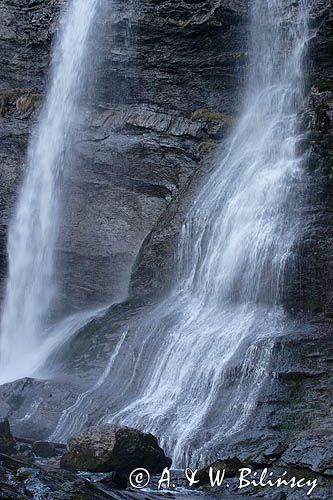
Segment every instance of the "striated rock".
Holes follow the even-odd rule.
[[[179,3],[169,0],[165,2],[129,2],[104,2],[98,11],[97,28],[89,42],[88,51],[90,80],[82,100],[82,121],[75,132],[76,163],[65,168],[69,175],[63,188],[63,223],[58,249],[58,275],[61,294],[57,308],[61,312],[98,303],[118,301],[126,295],[131,269],[143,242],[168,206],[228,130],[228,117],[233,116],[238,108],[238,94],[242,93],[244,72],[247,61],[246,48],[247,0],[228,0]],[[0,91],[13,97],[4,101],[0,115],[1,162],[0,183],[0,286],[6,275],[6,240],[7,228],[23,169],[28,138],[38,115],[40,96],[44,94],[51,45],[62,0],[30,2],[23,0],[4,0],[0,29],[0,71]],[[198,115],[197,110],[209,110],[208,114]],[[17,89],[27,90],[16,97]]]
[[[266,448],[263,454],[265,458],[272,459],[276,459],[281,457],[288,447],[288,445],[280,443],[276,443],[278,444],[273,444]]]
[[[225,478],[231,478],[239,474],[239,469],[244,466],[242,462],[236,457],[230,457],[225,459],[219,459],[214,462],[206,467],[199,470],[196,475],[196,479],[199,481],[198,486],[202,486],[210,483],[210,477],[209,472],[212,468],[213,476],[214,478],[219,470],[221,472],[225,471]]]
[[[124,490],[128,487],[128,475],[124,473],[118,472],[112,472],[111,474],[101,480],[101,483],[107,485],[112,488]]]
[[[146,434],[133,428],[116,426],[112,424],[103,424],[105,425],[92,427],[88,429],[83,433],[69,439],[67,445],[68,451],[64,453],[61,459],[61,466],[67,469],[74,470],[87,470],[97,472],[107,472],[111,471],[125,473],[129,473],[139,467],[148,469],[151,473],[157,473],[162,471],[166,467],[171,467],[171,459],[167,458],[162,450],[159,446],[156,438],[151,434]]]
[[[290,466],[294,466],[300,468],[309,469],[317,473],[324,474],[331,475],[331,471],[333,467],[333,441],[330,435],[327,435],[323,432],[312,432],[308,433],[301,433],[298,440],[290,445],[283,455],[282,459],[284,463]]]
[[[159,2],[142,2],[132,11],[128,2],[113,2],[101,16],[98,44],[99,63],[95,73],[96,95],[87,92],[84,104],[88,118],[77,138],[76,147],[79,153],[77,176],[73,175],[65,205],[66,219],[61,246],[63,297],[82,305],[111,296],[111,291],[136,259],[130,287],[132,298],[139,298],[146,308],[172,285],[174,261],[181,224],[199,186],[211,168],[211,153],[233,123],[242,90],[242,79],[247,62],[247,1]],[[321,429],[326,436],[332,427],[331,395],[332,377],[333,256],[332,233],[333,194],[332,139],[332,21],[330,0],[314,0],[311,4],[311,21],[315,36],[310,40],[308,101],[305,117],[306,144],[299,145],[308,153],[309,182],[306,235],[300,245],[293,273],[287,273],[284,301],[290,311],[306,311],[305,320],[318,316],[324,321],[310,328],[303,324],[284,338],[278,339],[274,350],[269,383],[260,396],[253,420],[243,432],[221,444],[222,452],[264,464],[281,460],[327,474],[332,470],[322,438],[314,436],[310,443],[299,436],[300,430]],[[27,96],[39,96],[44,93],[45,77],[58,2],[5,0],[0,29],[0,87],[4,91],[0,116],[1,157],[0,186],[0,277],[4,277],[6,269],[5,248],[7,226],[21,172],[28,137],[37,114]],[[2,387],[0,393],[1,416],[9,414],[17,435],[28,434],[36,439],[47,439],[59,420],[62,410],[74,404],[76,396],[67,385],[26,379]],[[68,366],[79,371],[90,363],[97,372],[116,343],[116,335],[131,314],[138,314],[132,303],[107,317],[103,324],[94,322],[68,353]],[[290,449],[279,455],[276,442],[290,442]],[[97,409],[89,421],[100,416]],[[137,39],[136,49],[128,42]]]
[[[16,452],[15,448],[16,442],[14,438],[11,433],[10,427],[8,419],[3,419],[5,420],[0,421],[0,453],[10,454]]]
[[[0,418],[7,416],[10,418],[13,434],[21,441],[20,437],[31,438],[23,441],[29,443],[42,440],[47,440],[55,428],[63,410],[75,402],[79,391],[68,382],[60,382],[45,380],[39,380],[30,378],[26,378],[11,383],[0,385]]]

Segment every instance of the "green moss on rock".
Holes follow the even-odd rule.
[[[199,108],[191,113],[191,120],[201,120],[209,122],[210,121],[214,121],[223,122],[231,126],[234,124],[234,119],[230,116],[220,112],[206,109],[207,108]]]
[[[314,84],[316,88],[320,91],[328,91],[333,92],[333,82],[328,80],[317,80]]]
[[[19,97],[16,101],[16,109],[23,113],[36,111],[35,110],[39,107],[40,103],[40,96],[36,94],[27,94]]]
[[[4,116],[9,113],[16,111],[23,114],[27,113],[31,113],[37,109],[40,105],[41,100],[41,96],[32,89],[26,88],[17,88],[9,90],[0,91],[0,116]]]
[[[197,146],[198,153],[201,155],[208,154],[215,148],[215,142],[211,140],[207,140],[202,142]]]

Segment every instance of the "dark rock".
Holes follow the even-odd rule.
[[[34,453],[31,451],[33,450],[26,450],[22,452],[21,451],[17,454],[14,456],[19,460],[21,460],[25,462],[30,465],[34,463]]]
[[[92,427],[88,429],[83,433],[69,439],[67,445],[68,451],[64,453],[61,459],[61,466],[67,469],[74,470],[80,469],[98,472],[107,472],[112,471],[124,473],[130,473],[136,468],[141,467],[145,468],[152,473],[157,473],[162,471],[166,467],[171,467],[171,459],[167,458],[162,450],[159,446],[156,438],[151,434],[147,434],[132,428],[116,426],[112,424],[104,424],[106,425]]]
[[[59,285],[61,293],[57,307],[61,312],[80,307],[120,300],[126,295],[130,272],[142,243],[172,200],[228,130],[238,106],[238,94],[242,93],[247,55],[247,0],[227,0],[178,3],[171,0],[162,3],[129,1],[125,3],[118,1],[101,4],[96,21],[97,27],[87,45],[91,77],[82,100],[84,120],[77,124],[75,144],[76,161],[63,188],[63,223],[57,252]],[[4,20],[0,27],[0,68],[0,89],[3,93],[0,117],[1,158],[0,185],[1,212],[0,221],[0,282],[5,279],[7,266],[6,245],[7,228],[24,166],[25,154],[30,132],[37,118],[39,101],[45,94],[51,43],[57,27],[60,0],[41,0],[32,4],[23,0],[4,1],[2,11]]]
[[[3,419],[5,420],[0,421],[0,453],[11,454],[11,453],[15,453],[15,448],[16,442],[14,438],[11,433],[10,426],[8,419]]]
[[[286,383],[290,382],[294,382],[301,381],[302,379],[319,377],[323,374],[316,371],[310,372],[312,371],[297,371],[289,370],[285,372],[278,372],[276,375],[278,379]]]
[[[265,467],[269,467],[273,464],[282,456],[284,452],[289,446],[284,444],[278,443],[279,444],[273,443],[264,449],[259,455],[255,457],[250,459],[250,464],[255,467],[260,468]]]
[[[285,451],[288,447],[288,445],[280,443],[276,444],[273,444],[266,448],[263,454],[265,457],[270,459],[275,458],[280,458],[281,456]]]
[[[211,468],[214,478],[217,471],[225,471],[225,478],[231,478],[239,474],[239,469],[244,466],[242,462],[236,457],[230,457],[225,459],[219,459],[207,466],[199,470],[196,475],[196,479],[198,480],[197,486],[202,486],[210,483],[210,479],[209,472]]]
[[[125,490],[128,486],[128,478],[127,474],[119,472],[112,472],[111,474],[104,478],[100,481],[102,484],[105,484],[112,488]]]
[[[320,433],[311,432],[307,434],[303,433],[299,436],[298,440],[291,444],[286,452],[282,455],[282,461],[290,466],[306,469],[322,474],[328,471],[328,475],[333,466],[333,441],[331,436]]]
[[[0,419],[9,416],[14,436],[25,436],[25,442],[30,441],[31,445],[35,440],[47,440],[54,430],[63,410],[74,403],[80,390],[77,386],[73,385],[68,381],[62,381],[40,380],[29,378],[24,378],[11,383],[0,385]]]
[[[44,465],[37,463],[31,464],[21,460],[16,460],[9,456],[0,454],[0,498],[4,500],[22,500],[36,498],[47,500],[71,500],[75,499],[80,500],[157,500],[163,498],[169,498],[174,496],[169,492],[160,492],[162,491],[151,492],[136,490],[128,490],[124,493],[119,489],[115,489],[113,485],[106,482],[98,481],[94,474],[85,474],[85,477],[78,473]],[[186,493],[184,498],[189,498]],[[182,500],[183,496],[178,497]]]
[[[45,441],[37,441],[33,443],[32,449],[35,454],[39,456],[44,458],[48,458],[52,457],[56,455],[56,448],[54,443],[52,443]]]

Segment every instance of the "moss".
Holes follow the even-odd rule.
[[[215,121],[222,122],[223,122],[231,126],[234,124],[234,119],[230,116],[217,111],[214,111],[203,108],[199,108],[191,113],[191,120]]]
[[[197,146],[198,153],[201,154],[201,155],[210,153],[215,147],[215,142],[211,140],[207,140],[202,142]]]
[[[35,110],[39,107],[40,102],[39,97],[37,94],[30,94],[26,95],[23,95],[19,97],[16,101],[16,109],[21,112],[24,113],[31,111],[31,112]]]
[[[328,91],[333,92],[333,82],[328,80],[317,80],[314,84],[316,88],[320,91]]]
[[[88,480],[86,481],[85,482],[85,487],[90,490],[95,491],[99,491],[99,488],[92,483],[92,482]]]
[[[105,472],[105,461],[103,456],[99,458],[98,456],[94,455],[89,451],[80,450],[79,454],[77,451],[71,452],[71,451],[64,453],[61,459],[60,465],[64,468],[68,467],[73,470],[89,470],[97,472]],[[95,488],[93,484],[89,482],[88,485],[89,488]]]
[[[223,119],[223,114],[219,112],[215,111],[212,111],[204,108],[200,108],[191,113],[191,118],[192,120],[199,119],[207,121],[215,120],[216,121],[222,121]]]
[[[303,305],[303,309],[305,309],[308,311],[316,314],[324,312],[324,306],[321,302],[312,300],[307,300],[309,301],[304,301],[302,305]]]
[[[12,110],[16,108],[16,110],[22,113],[25,113],[29,111],[32,112],[38,108],[40,104],[40,95],[36,94],[33,89],[25,88],[18,88],[14,89],[0,92],[0,115],[4,116]]]
[[[30,472],[28,471],[22,471],[18,470],[16,474],[13,477],[15,480],[20,481],[28,479],[30,476]]]

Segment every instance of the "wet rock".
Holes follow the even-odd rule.
[[[162,471],[166,467],[171,467],[171,459],[166,457],[163,451],[159,446],[156,438],[151,434],[146,434],[133,428],[116,426],[112,424],[104,424],[106,425],[92,427],[88,429],[83,433],[69,439],[67,445],[68,451],[64,453],[61,459],[61,467],[72,470],[82,469],[97,472],[106,472],[113,471],[125,473],[130,473],[136,468],[141,467],[145,468],[152,473],[157,473]]]
[[[29,378],[25,378],[10,383],[1,385],[0,388],[0,418],[7,416],[10,418],[12,430],[14,435],[20,442],[21,436],[25,437],[24,441],[31,444],[35,441],[47,440],[54,430],[63,410],[75,402],[79,392],[78,388],[73,386],[70,381],[66,382],[60,382],[48,380],[41,380]]]
[[[276,443],[278,444],[273,444],[266,448],[264,452],[263,453],[264,457],[271,459],[274,458],[280,458],[283,453],[285,452],[288,447],[288,445],[280,443]]]
[[[49,465],[54,466],[60,466],[60,461],[61,457],[59,456],[57,457],[53,457],[49,458],[48,463]]]
[[[102,484],[105,484],[112,488],[125,490],[128,486],[128,475],[124,473],[118,472],[112,472],[111,474],[104,478],[100,481]]]
[[[218,471],[225,472],[225,477],[230,478],[239,475],[239,469],[243,467],[243,463],[236,457],[229,457],[229,458],[217,460],[211,464],[199,470],[196,475],[196,479],[199,481],[198,486],[202,486],[210,483],[210,475],[209,473],[211,469],[214,477]]]
[[[238,104],[238,95],[242,90],[247,38],[247,0],[230,0],[178,3],[171,0],[162,3],[129,1],[125,3],[118,1],[101,5],[96,19],[97,27],[87,49],[91,68],[88,75],[91,79],[83,100],[85,124],[78,124],[75,146],[77,161],[71,172],[63,203],[64,221],[60,237],[58,278],[60,283],[59,309],[71,310],[98,303],[113,302],[126,294],[130,270],[143,242],[171,201],[228,130],[227,117],[234,114]],[[1,159],[0,184],[1,204],[0,227],[0,284],[5,279],[7,266],[6,245],[7,226],[24,166],[27,143],[38,114],[39,99],[45,94],[51,42],[57,27],[60,0],[41,0],[32,3],[24,0],[4,0],[2,11],[4,20],[0,26],[0,68],[0,115]],[[199,117],[195,110],[209,110]]]
[[[262,451],[254,458],[250,458],[250,464],[255,467],[261,468],[262,467],[269,467],[277,461],[283,454],[288,447],[289,446],[281,443],[273,443],[267,447]]]
[[[292,443],[282,457],[283,462],[289,465],[310,470],[324,475],[327,470],[329,476],[333,466],[333,441],[330,435],[311,433],[307,434],[303,433],[296,442]]]
[[[15,453],[15,448],[16,442],[14,438],[11,433],[10,426],[8,419],[3,419],[5,420],[0,421],[0,453],[11,454],[11,453]]]
[[[37,441],[33,443],[32,449],[35,454],[41,457],[45,458],[49,458],[55,456],[57,452],[56,453],[56,448],[55,444],[50,442],[44,441]]]

